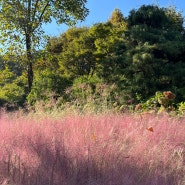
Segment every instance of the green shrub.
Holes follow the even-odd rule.
[[[137,104],[136,109],[136,111],[149,111],[151,110],[161,112],[166,111],[170,111],[174,110],[174,100],[176,96],[176,95],[171,92],[172,91],[167,91],[161,92],[157,91],[159,92],[156,92],[154,96],[153,96],[143,103],[141,103],[139,107]]]
[[[35,72],[35,76],[33,84],[31,91],[27,97],[28,103],[29,105],[33,105],[38,101],[42,101],[46,102],[50,100],[50,98],[56,97],[54,98],[56,98],[63,95],[66,88],[71,85],[71,81],[69,78],[56,73],[54,71],[48,70],[47,69],[36,73]]]
[[[185,102],[180,102],[178,105],[178,110],[179,114],[184,114],[185,112]]]
[[[16,84],[12,83],[11,84],[7,84],[0,89],[0,106],[2,106],[6,104],[10,105],[11,104],[15,106],[19,106],[23,104],[25,99],[25,97],[24,88],[21,87]]]

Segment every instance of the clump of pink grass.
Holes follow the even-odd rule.
[[[124,114],[120,115],[114,114],[104,114],[100,115],[86,114],[87,115],[69,114],[54,119],[47,116],[41,118],[37,117],[23,116],[15,114],[8,116],[2,113],[0,120],[0,183],[5,185],[7,180],[13,184],[20,185],[103,185],[185,185],[185,118],[176,118],[165,115],[155,115],[151,114],[139,115]]]

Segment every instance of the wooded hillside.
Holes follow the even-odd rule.
[[[150,109],[162,106],[165,108],[178,108],[180,103],[184,110],[185,108],[185,71],[185,32],[183,24],[184,20],[182,14],[172,7],[166,8],[150,5],[143,5],[139,9],[130,11],[128,17],[124,17],[123,13],[119,9],[115,9],[107,22],[99,23],[93,25],[89,27],[72,27],[58,37],[47,38],[47,44],[41,49],[32,51],[33,55],[32,61],[33,69],[33,83],[30,90],[27,81],[27,63],[25,59],[26,52],[20,54],[17,50],[8,51],[1,55],[0,62],[0,106],[24,106],[26,102],[33,107],[36,102],[42,102],[47,103],[53,101],[59,106],[63,104],[72,102],[77,104],[84,105],[89,102],[98,105],[106,104],[106,106],[115,107],[119,109],[123,109],[127,106],[134,106],[141,102],[143,108]],[[172,93],[175,97],[171,99],[166,98],[162,103],[158,100],[166,97],[164,92]]]

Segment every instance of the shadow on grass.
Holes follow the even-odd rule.
[[[34,164],[30,164],[25,165],[18,156],[14,156],[10,155],[7,161],[1,162],[1,184],[8,185],[8,181],[11,182],[11,185],[169,185],[176,184],[176,179],[171,175],[162,176],[159,172],[161,169],[158,171],[153,171],[147,166],[138,167],[134,164],[134,160],[128,156],[111,156],[107,157],[101,156],[94,156],[89,153],[86,157],[82,156],[74,156],[67,152],[66,147],[55,147],[53,150],[45,145],[32,146],[32,149],[39,160],[39,164],[35,165],[35,168]]]

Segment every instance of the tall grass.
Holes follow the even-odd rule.
[[[142,115],[120,114],[86,114],[82,115],[76,114],[69,114],[59,116],[55,119],[49,116],[26,116],[16,113],[9,115],[5,113],[1,113],[0,122],[0,184],[25,185],[185,185],[185,118],[176,118],[165,115],[158,115],[148,114]]]

